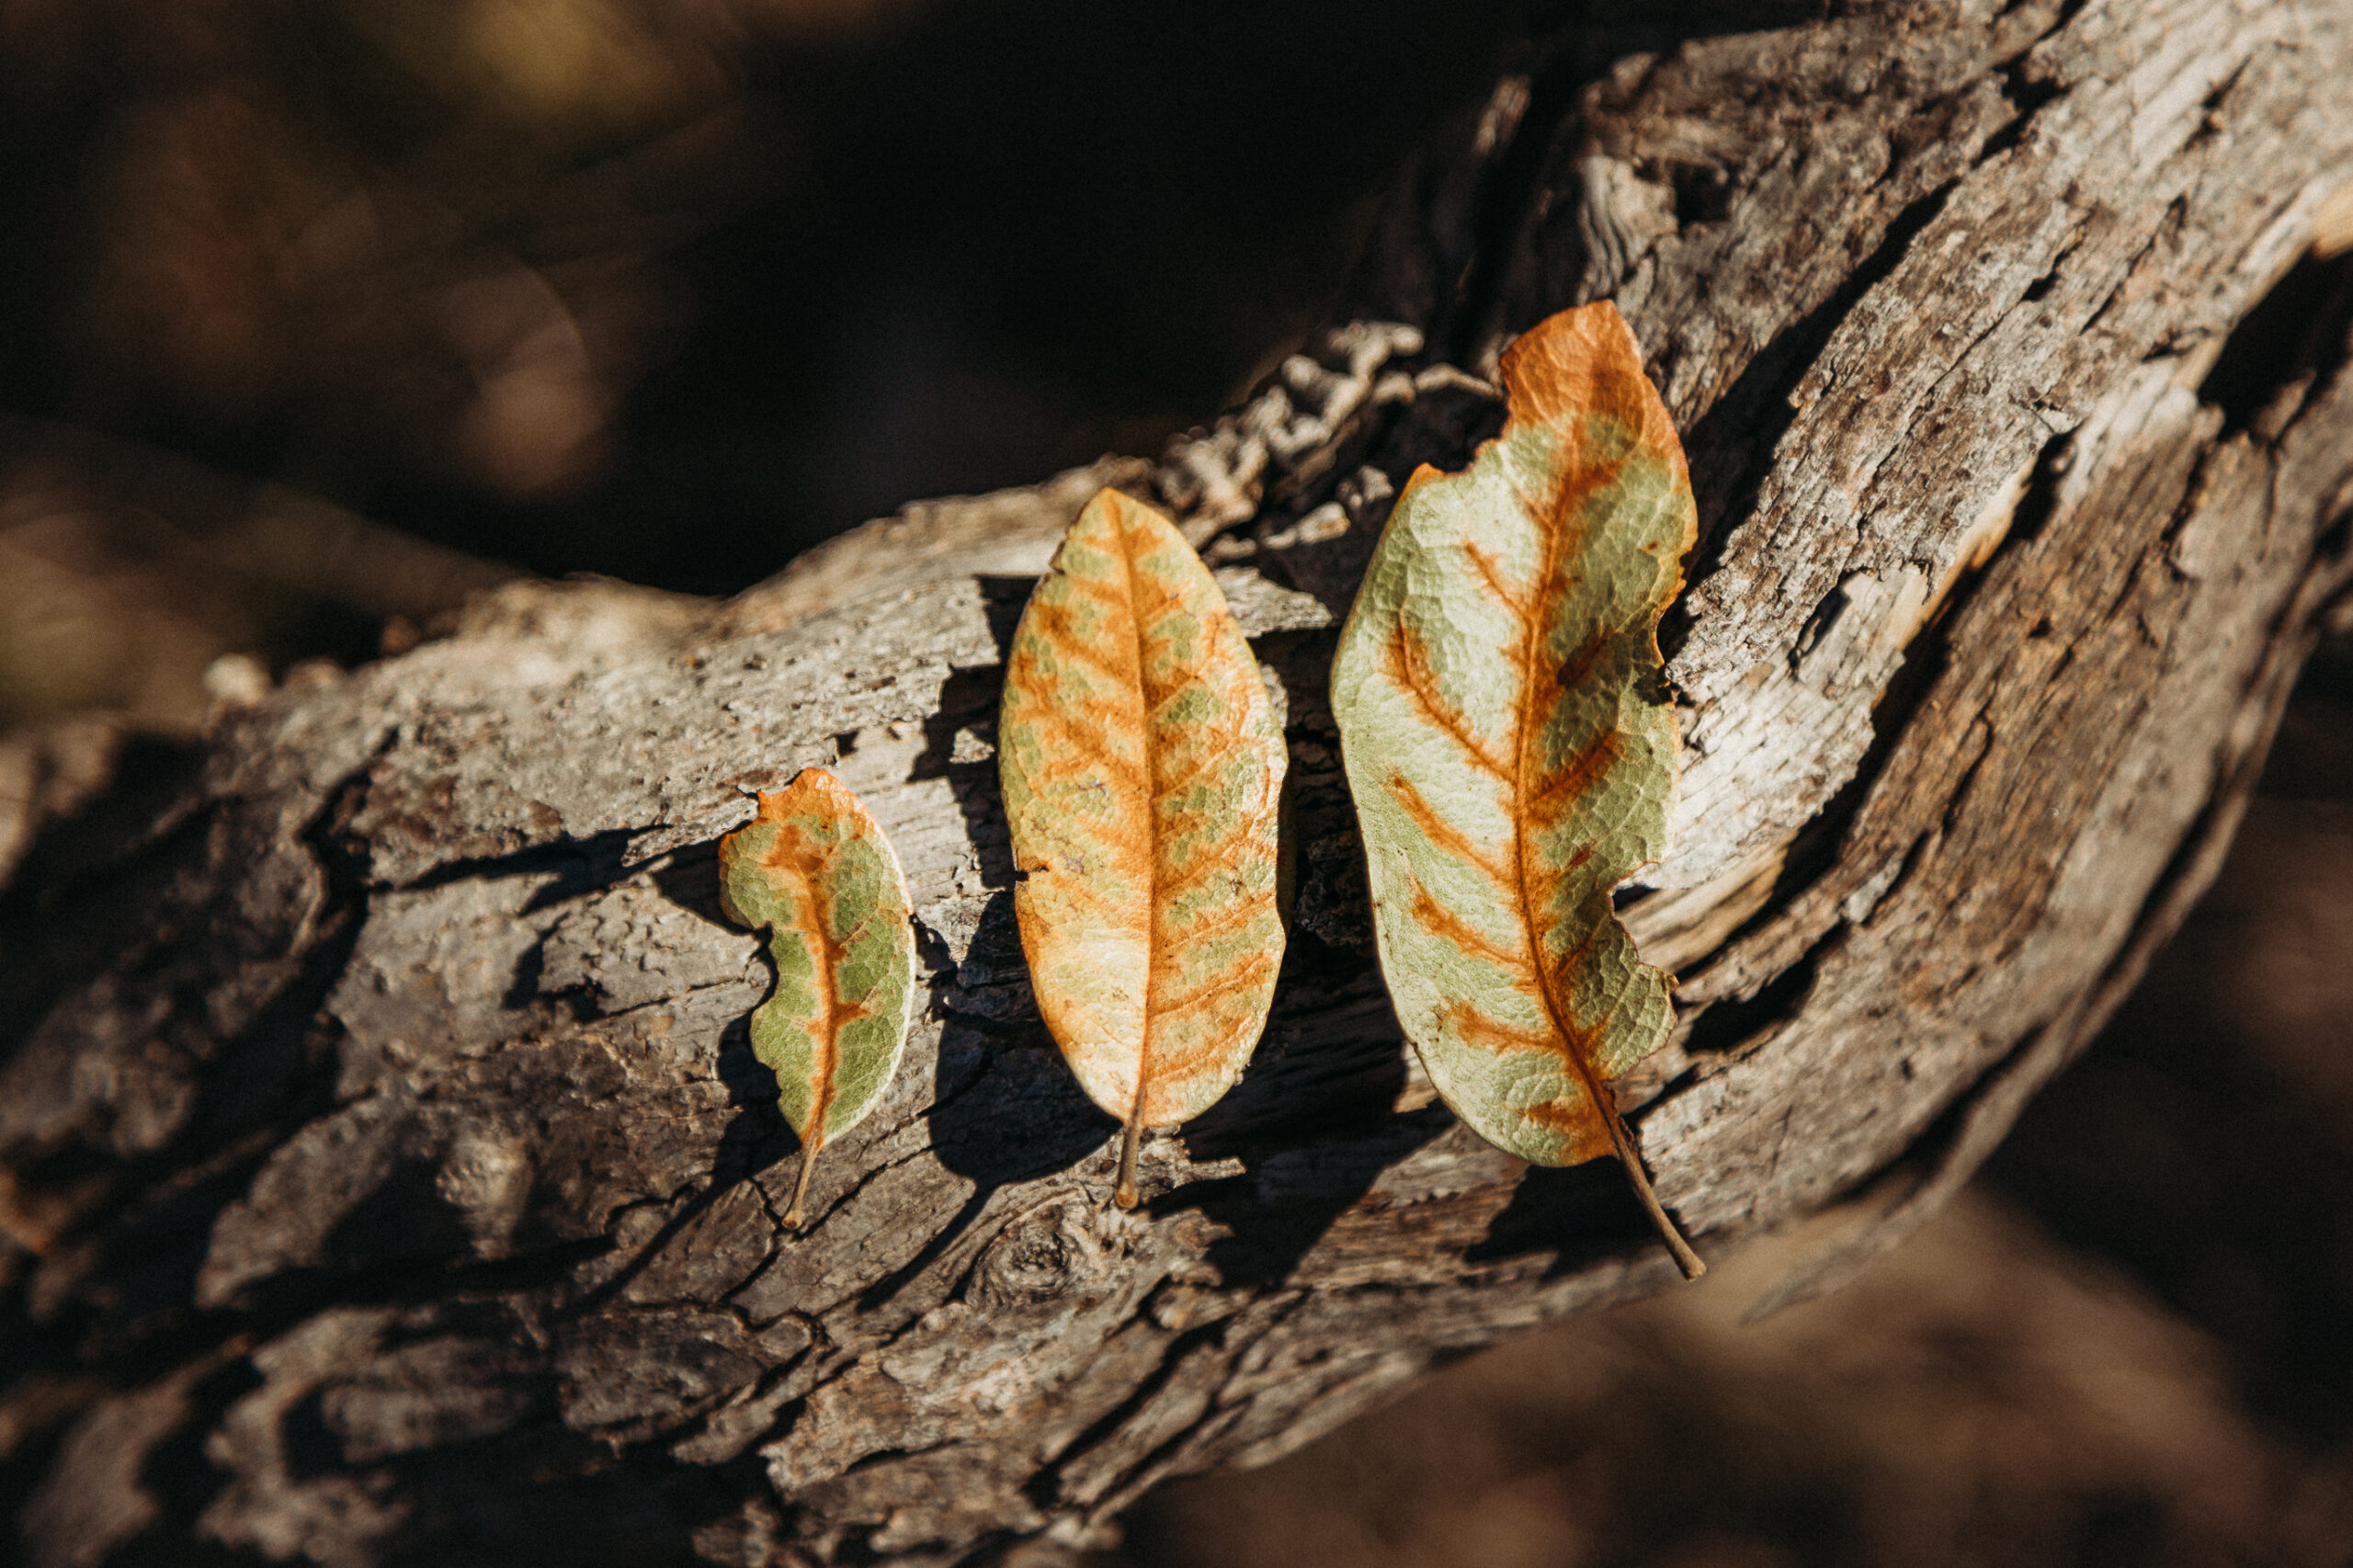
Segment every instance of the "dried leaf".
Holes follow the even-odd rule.
[[[1380,956],[1400,1019],[1446,1102],[1491,1142],[1534,1163],[1566,1165],[1614,1152],[1688,1276],[1702,1267],[1658,1203],[1608,1085],[1660,1046],[1672,1021],[1668,976],[1642,963],[1610,904],[1613,886],[1660,854],[1677,767],[1677,731],[1654,632],[1695,534],[1695,514],[1681,446],[1616,306],[1604,301],[1555,315],[1516,341],[1502,358],[1508,422],[1460,474],[1420,469],[1399,496],[1344,631],[1333,674],[1334,707],[1367,852]]]
[[[801,1166],[785,1224],[797,1228],[813,1160],[825,1144],[852,1128],[871,1108],[897,1070],[915,991],[909,897],[899,863],[886,836],[857,797],[824,768],[803,768],[781,791],[760,793],[755,820],[721,840],[722,907],[729,918],[752,928],[767,928],[778,981],[773,994],[751,1017],[754,1052],[778,1075],[780,1108],[801,1140]]]
[[[1277,903],[1278,808],[1288,756],[1253,655],[1206,566],[1168,521],[1148,506],[1107,488],[1077,519],[1027,606],[1008,656],[999,733],[1000,770],[1017,869],[1016,911],[1040,1012],[1087,1094],[1125,1124],[1117,1200],[1133,1206],[1135,1150],[1142,1127],[1183,1122],[1210,1106],[1238,1078],[1263,1030],[1285,941]]]

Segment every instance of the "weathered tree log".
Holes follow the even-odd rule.
[[[1891,0],[1736,36],[1571,26],[1531,40],[1482,111],[1406,171],[1337,327],[1221,424],[1153,464],[1113,460],[1019,493],[910,507],[724,606],[604,585],[507,585],[410,653],[224,716],[201,752],[123,743],[106,787],[19,791],[42,824],[5,902],[0,1087],[8,1352],[0,1437],[29,1563],[1024,1562],[1103,1539],[1128,1503],[1166,1475],[1271,1458],[1383,1398],[1435,1359],[1674,1278],[1615,1169],[1527,1170],[1453,1124],[1404,1051],[1370,954],[1360,862],[1324,696],[1332,631],[1394,490],[1421,460],[1456,466],[1499,419],[1482,375],[1508,335],[1558,307],[1614,295],[1687,437],[1705,534],[1668,641],[1688,749],[1674,850],[1624,904],[1648,956],[1682,975],[1677,1040],[1629,1096],[1664,1199],[1712,1254],[1768,1227],[1818,1227],[1820,1264],[1780,1293],[1821,1289],[1949,1194],[2119,996],[2210,873],[2323,607],[2347,578],[2353,377],[2346,377],[2353,17],[2342,5],[2179,0]],[[1143,1208],[1106,1207],[1114,1139],[1040,1033],[1020,964],[991,744],[1000,650],[1058,530],[1100,482],[1155,495],[1204,543],[1288,708],[1299,867],[1293,945],[1256,1064],[1213,1113],[1145,1148]],[[770,980],[755,937],[717,918],[712,842],[749,813],[745,789],[832,766],[893,834],[914,892],[929,994],[888,1100],[817,1167],[805,1233],[779,1227],[791,1147],[742,1028]]]

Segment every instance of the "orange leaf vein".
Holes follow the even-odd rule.
[[[1444,819],[1427,801],[1404,772],[1392,770],[1389,779],[1392,793],[1426,835],[1453,856],[1471,864],[1487,875],[1500,888],[1509,889],[1515,882],[1510,870],[1492,859],[1469,835]]]
[[[1542,771],[1535,755],[1542,720],[1541,700],[1562,689],[1563,680],[1557,670],[1546,680],[1542,621],[1531,617],[1526,623],[1520,663],[1523,687],[1515,722],[1513,782],[1521,806],[1514,814],[1514,854],[1523,924],[1531,958],[1543,952],[1537,890],[1555,884],[1566,871],[1550,871],[1541,863],[1532,821],[1534,804],[1527,785]],[[1554,603],[1575,590],[1582,577],[1567,567],[1585,533],[1586,506],[1623,467],[1623,460],[1586,470],[1556,486],[1549,506],[1534,508],[1544,544],[1538,589]],[[1582,960],[1600,934],[1596,930],[1558,965],[1535,964],[1538,991],[1557,1036],[1551,1048],[1566,1058],[1598,1109],[1604,1109],[1603,1090],[1595,1063],[1590,1059],[1591,1039],[1574,1027],[1559,986],[1563,971]],[[1563,786],[1585,774],[1574,765],[1552,782]],[[1583,665],[1588,656],[1582,652],[1574,664]],[[1607,752],[1608,745],[1587,749]]]
[[[1426,661],[1415,653],[1419,641],[1400,613],[1394,636],[1387,643],[1395,662],[1394,676],[1434,724],[1444,730],[1480,767],[1500,780],[1511,781],[1512,770],[1492,754],[1470,726],[1467,717],[1433,689]]]

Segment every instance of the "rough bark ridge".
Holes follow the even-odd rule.
[[[1824,1233],[1816,1290],[1950,1191],[2101,1017],[2204,879],[2348,551],[2353,396],[2345,359],[2353,19],[2342,6],[2190,0],[1922,0],[1710,38],[1570,28],[1531,41],[1483,110],[1405,173],[1339,326],[1219,426],[1152,464],[1117,460],[1017,494],[910,507],[727,606],[600,585],[508,585],[415,653],[227,716],[199,754],[139,744],[18,748],[17,825],[40,825],[5,903],[0,1083],[7,1372],[0,1437],[28,1562],[955,1562],[1086,1544],[1164,1476],[1277,1455],[1383,1397],[1436,1358],[1672,1279],[1615,1170],[1528,1171],[1454,1126],[1404,1054],[1370,951],[1359,861],[1323,695],[1332,633],[1392,492],[1417,460],[1457,466],[1499,416],[1481,375],[1507,335],[1563,305],[1614,295],[1688,438],[1705,533],[1671,645],[1689,758],[1673,851],[1627,910],[1647,955],[1683,975],[1677,1042],[1633,1096],[1661,1195],[1710,1252],[1801,1220]],[[1299,864],[1296,936],[1257,1064],[1210,1117],[1145,1148],[1142,1209],[1104,1205],[1115,1142],[1038,1028],[1013,930],[990,739],[1002,647],[1054,536],[1101,481],[1154,492],[1208,548],[1288,710]],[[929,994],[891,1096],[818,1165],[805,1234],[779,1228],[790,1150],[742,1029],[769,982],[754,937],[717,919],[712,843],[768,787],[817,762],[859,790],[897,843],[915,899]]]

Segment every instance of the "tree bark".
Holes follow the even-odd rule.
[[[1402,176],[1336,325],[1238,410],[1154,463],[1116,459],[1020,492],[910,506],[725,605],[603,584],[507,584],[407,654],[223,715],[200,749],[103,737],[16,749],[16,827],[34,835],[5,900],[0,1090],[7,1363],[0,1436],[28,1562],[604,1563],[1040,1561],[1108,1539],[1122,1508],[1165,1476],[1273,1458],[1387,1397],[1425,1367],[1530,1324],[1666,1287],[1676,1276],[1614,1169],[1529,1170],[1454,1124],[1404,1048],[1371,954],[1361,863],[1324,697],[1333,632],[1393,494],[1420,461],[1458,467],[1501,417],[1484,377],[1507,336],[1557,308],[1614,296],[1687,439],[1704,534],[1666,635],[1687,747],[1673,850],[1624,900],[1646,956],[1681,976],[1675,1041],[1626,1093],[1663,1199],[1711,1255],[1769,1228],[1809,1227],[1816,1262],[1758,1307],[1828,1286],[1949,1196],[2119,998],[2213,869],[2320,614],[2347,580],[2353,379],[2343,374],[2353,236],[2353,18],[2342,6],[2193,0],[1929,0],[1790,11],[1767,32],[1586,21],[1529,39],[1488,101]],[[1001,650],[1058,533],[1101,483],[1156,499],[1204,546],[1287,709],[1298,869],[1292,947],[1256,1062],[1209,1116],[1145,1144],[1138,1210],[1106,1205],[1118,1130],[1080,1094],[1038,1023],[1019,955],[991,742]],[[862,792],[906,865],[928,994],[883,1106],[817,1165],[803,1233],[779,1225],[794,1149],[743,1028],[770,982],[756,938],[718,917],[713,842],[769,787],[820,763]]]

